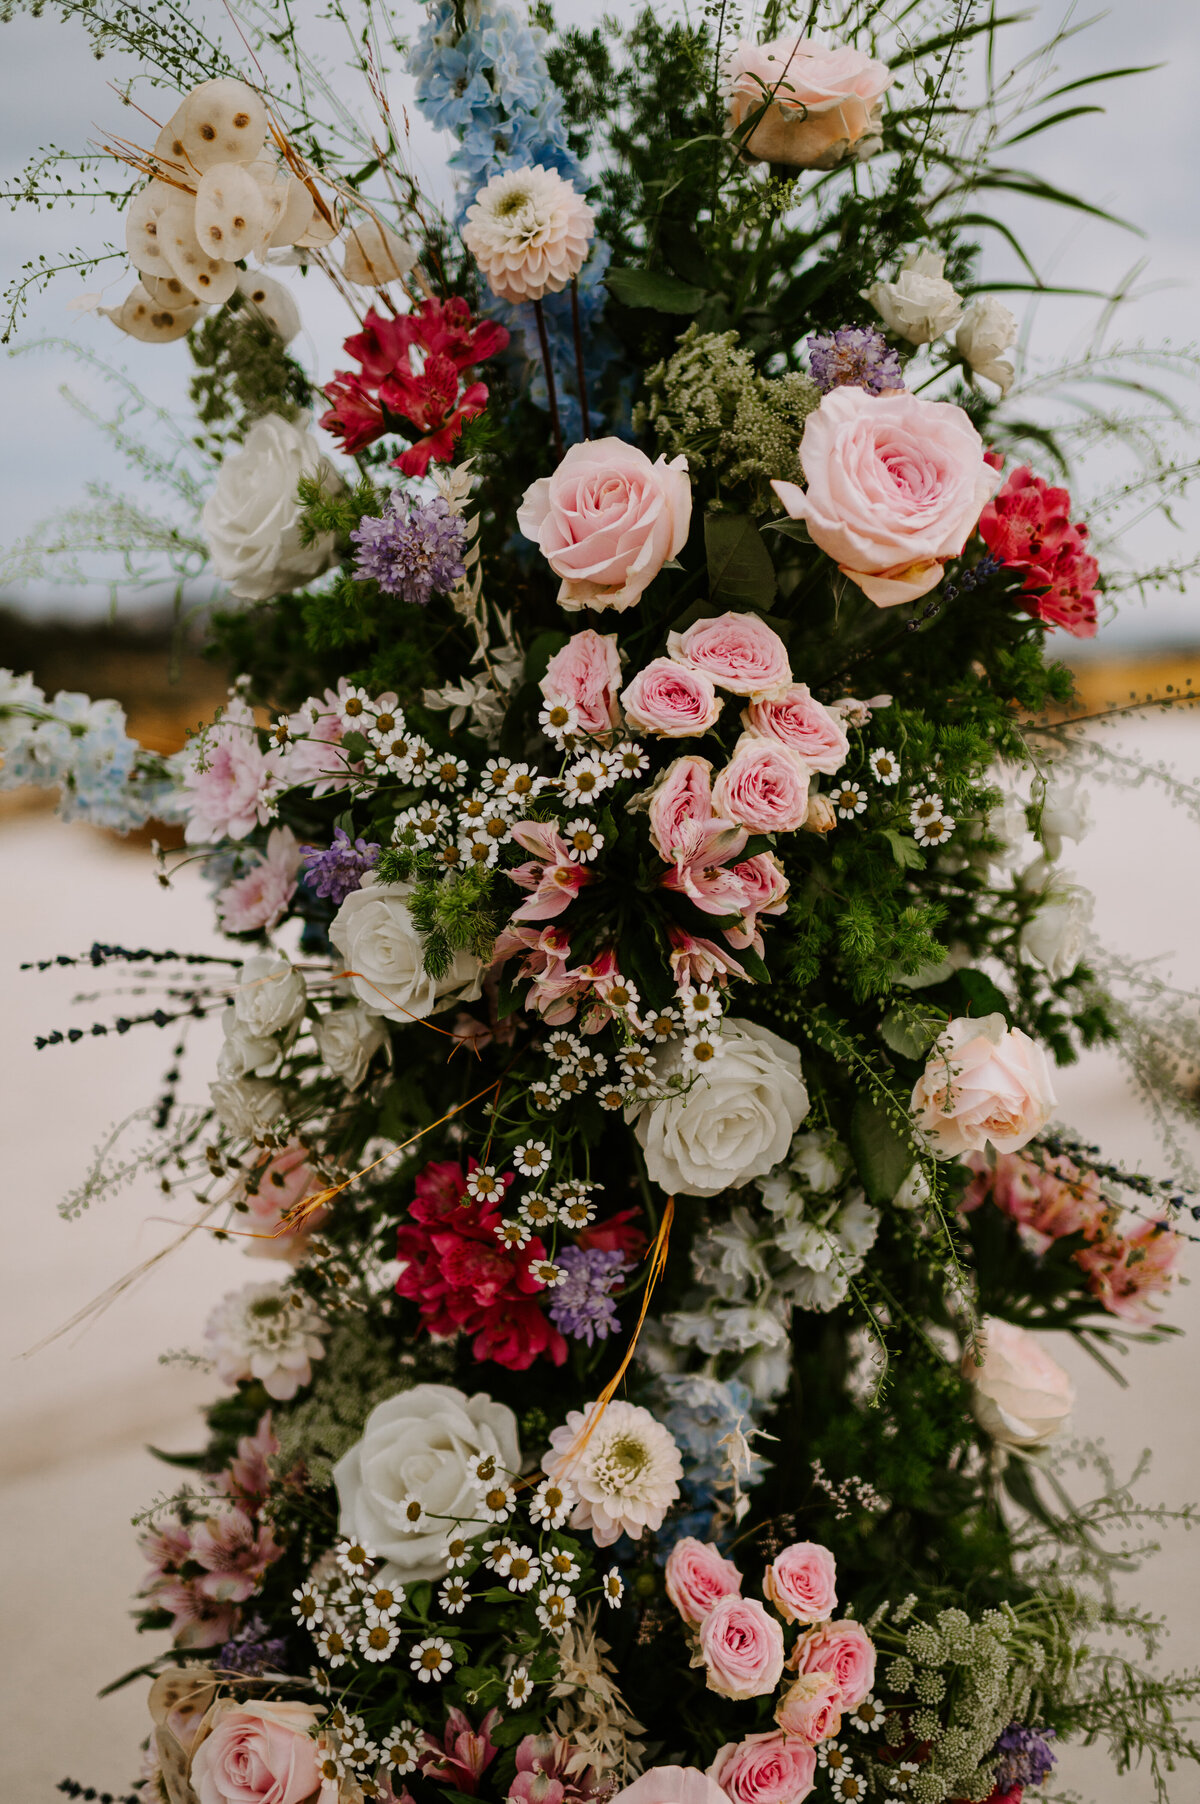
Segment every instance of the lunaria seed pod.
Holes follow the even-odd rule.
[[[275,279],[259,271],[240,273],[237,285],[239,291],[262,315],[282,340],[287,343],[299,332],[301,324],[300,314],[294,298],[285,286]]]
[[[158,237],[170,269],[196,297],[208,302],[220,302],[227,299],[236,286],[237,270],[233,262],[211,258],[201,247],[195,234],[195,207],[190,197],[180,194],[164,210],[157,220]]]
[[[408,273],[417,262],[417,252],[407,241],[377,220],[368,217],[352,228],[346,235],[343,274],[348,281],[359,286],[380,288]]]
[[[197,189],[194,216],[194,229],[200,248],[213,258],[226,261],[241,260],[257,247],[263,235],[264,221],[264,204],[262,192],[248,169],[236,163],[222,163],[214,166],[203,175]]]
[[[168,308],[176,311],[197,305],[196,297],[174,274],[160,277],[144,274],[143,285],[157,307]]]
[[[163,182],[151,181],[132,198],[126,213],[126,247],[131,264],[143,275],[168,277],[172,272],[159,238],[159,220],[177,192]]]
[[[296,245],[307,248],[323,248],[338,236],[339,228],[336,223],[332,224],[321,214],[314,201],[307,227],[294,241]]]
[[[173,140],[179,144],[186,160],[201,174],[224,162],[251,163],[260,155],[267,133],[267,111],[261,99],[247,84],[232,78],[219,78],[202,83],[187,96],[171,122]]]
[[[205,312],[205,306],[196,303],[176,308],[159,306],[140,282],[117,308],[99,308],[100,313],[125,333],[140,341],[148,343],[166,343],[182,337]]]

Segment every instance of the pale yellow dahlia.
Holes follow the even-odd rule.
[[[594,228],[594,215],[583,197],[556,172],[538,165],[499,173],[481,190],[468,211],[462,235],[494,295],[512,302],[533,301],[566,287],[585,262]]]

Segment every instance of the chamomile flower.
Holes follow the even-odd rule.
[[[390,1770],[401,1776],[414,1772],[418,1766],[421,1749],[421,1736],[415,1725],[407,1717],[380,1739],[380,1757]]]
[[[467,1471],[472,1482],[479,1488],[487,1489],[502,1472],[496,1454],[489,1452],[483,1452],[471,1456],[467,1463]]]
[[[405,1595],[403,1587],[379,1584],[370,1588],[363,1596],[363,1606],[366,1611],[380,1617],[393,1617],[399,1614]]]
[[[612,1608],[618,1608],[622,1601],[625,1589],[624,1582],[617,1567],[613,1566],[604,1577],[602,1584],[603,1595],[606,1603]]]
[[[509,1219],[496,1224],[493,1230],[496,1237],[507,1250],[519,1250],[528,1244],[531,1238],[531,1231],[524,1221],[519,1219]]]
[[[596,986],[597,992],[610,1009],[619,1013],[631,1013],[635,1010],[640,999],[640,994],[636,985],[618,973],[598,980]]]
[[[588,756],[580,759],[565,772],[563,779],[564,800],[572,806],[589,805],[599,798],[608,786],[609,780],[607,771],[599,758]]]
[[[529,1546],[517,1546],[510,1550],[505,1569],[502,1574],[510,1591],[524,1593],[532,1589],[541,1577],[540,1564]]]
[[[647,1071],[651,1069],[650,1059],[647,1053],[639,1046],[633,1045],[622,1048],[617,1057],[618,1063],[624,1073],[629,1074],[636,1071]]]
[[[615,747],[601,754],[604,763],[612,778],[635,779],[649,770],[649,759],[640,744],[630,741],[624,741]]]
[[[534,1260],[529,1266],[529,1275],[541,1285],[548,1289],[556,1288],[565,1281],[567,1274],[566,1269],[549,1259]]]
[[[348,685],[339,703],[339,717],[343,733],[364,731],[370,720],[371,699],[366,690],[354,685]]]
[[[557,1201],[539,1192],[535,1192],[523,1198],[518,1205],[518,1215],[522,1221],[534,1228],[546,1227],[557,1219],[559,1211]]]
[[[940,794],[930,792],[915,798],[910,805],[909,818],[912,825],[918,827],[931,821],[942,817],[945,811],[943,799]]]
[[[577,1602],[569,1588],[562,1584],[554,1584],[542,1588],[538,1595],[539,1600],[536,1611],[537,1618],[544,1628],[552,1632],[561,1633],[577,1613]]]
[[[486,831],[478,827],[472,827],[468,832],[460,834],[459,842],[463,855],[464,862],[467,866],[478,869],[494,868],[498,861],[499,847],[497,842],[487,836]]]
[[[833,1774],[851,1768],[852,1763],[845,1743],[831,1738],[817,1745],[817,1759],[820,1766]]]
[[[438,847],[436,853],[436,863],[443,868],[451,870],[464,867],[467,861],[462,846],[456,842],[449,842]]]
[[[322,1622],[324,1614],[324,1603],[321,1595],[311,1581],[306,1581],[301,1587],[293,1591],[292,1595],[294,1600],[291,1610],[293,1617],[303,1626],[314,1629]]]
[[[343,1541],[337,1544],[335,1555],[337,1565],[351,1577],[361,1577],[367,1574],[378,1557],[373,1549],[361,1542]]]
[[[655,1090],[656,1081],[653,1069],[647,1065],[643,1067],[626,1066],[624,1076],[624,1086],[627,1100],[632,1097],[643,1096]]]
[[[669,1041],[679,1032],[681,1023],[681,1012],[671,1005],[654,1011],[642,1019],[641,1030],[643,1037],[659,1044]]]
[[[450,1537],[443,1550],[443,1555],[447,1568],[452,1571],[466,1565],[472,1555],[469,1541],[459,1532]]]
[[[913,1761],[901,1761],[897,1766],[891,1780],[897,1791],[903,1793],[911,1792],[913,1780],[920,1775],[920,1765]]]
[[[576,1062],[575,1069],[586,1078],[598,1078],[603,1076],[607,1070],[608,1061],[605,1055],[590,1048],[581,1053]]]
[[[480,1515],[486,1520],[495,1523],[506,1522],[515,1508],[517,1500],[516,1491],[504,1477],[498,1475],[481,1492],[479,1502]]]
[[[532,1106],[548,1113],[554,1113],[561,1105],[562,1099],[554,1085],[554,1080],[536,1080],[528,1086],[527,1097]]]
[[[426,1637],[414,1645],[410,1654],[410,1668],[420,1681],[426,1683],[435,1682],[440,1683],[453,1668],[452,1650],[450,1644],[441,1637]]]
[[[396,1525],[402,1532],[409,1533],[421,1532],[428,1529],[429,1523],[424,1507],[418,1497],[408,1495],[402,1499],[396,1507],[397,1511]]]
[[[719,1019],[725,1007],[719,991],[713,986],[705,985],[681,992],[680,997],[681,1010],[684,1023],[687,1028],[694,1029]]]
[[[860,784],[850,781],[843,781],[829,792],[829,798],[838,816],[844,819],[853,818],[865,811],[868,801],[867,791]]]
[[[511,1709],[519,1711],[532,1695],[533,1686],[526,1668],[522,1665],[515,1667],[509,1677],[506,1692],[507,1700]]]
[[[366,1734],[363,1728],[356,1727],[349,1736],[343,1734],[338,1749],[338,1755],[348,1767],[358,1770],[364,1769],[375,1764],[379,1758],[379,1750]]]
[[[576,1067],[570,1066],[562,1069],[549,1080],[550,1091],[560,1098],[567,1098],[585,1093],[587,1088],[586,1079]]]
[[[549,1552],[542,1555],[542,1563],[548,1577],[560,1585],[567,1585],[579,1579],[581,1570],[572,1550],[565,1547],[555,1546]]]
[[[868,1796],[867,1783],[863,1777],[849,1768],[844,1768],[835,1774],[830,1788],[833,1797],[840,1804],[864,1804]]]
[[[551,1058],[560,1063],[574,1063],[583,1050],[582,1041],[575,1035],[563,1029],[558,1029],[546,1040],[546,1050]]]
[[[439,1589],[437,1596],[440,1607],[450,1615],[461,1614],[470,1598],[470,1594],[466,1581],[462,1578],[448,1577]]]
[[[331,1669],[336,1669],[345,1664],[350,1648],[350,1642],[342,1626],[327,1617],[315,1636],[317,1652]]]
[[[424,787],[431,779],[434,754],[431,744],[419,735],[410,735],[408,739],[408,749],[397,769],[396,775],[418,787]]]
[[[334,1787],[332,1795],[337,1796],[340,1790],[341,1782],[346,1773],[346,1767],[339,1754],[327,1747],[320,1747],[317,1752],[317,1771],[322,1783],[321,1788],[323,1793],[326,1783]]]
[[[365,725],[365,731],[369,740],[375,743],[388,740],[405,727],[405,716],[396,704],[386,706],[379,700],[372,703],[368,710]]]
[[[399,1642],[400,1632],[398,1625],[390,1619],[379,1618],[375,1623],[369,1623],[360,1630],[356,1639],[358,1648],[364,1659],[370,1662],[383,1662],[389,1659]]]
[[[577,1500],[575,1493],[568,1483],[545,1477],[536,1487],[530,1501],[530,1518],[533,1523],[549,1529],[558,1529],[564,1526]]]
[[[498,847],[509,842],[512,838],[512,826],[507,803],[498,798],[493,800],[479,820],[478,827],[479,834]]]
[[[544,733],[557,745],[562,746],[566,740],[579,733],[577,710],[562,701],[548,700],[538,714],[538,723]]]
[[[882,1730],[886,1715],[884,1708],[879,1704],[871,1692],[844,1719],[862,1733],[874,1733]]]
[[[512,760],[502,756],[488,758],[480,778],[481,785],[488,790],[503,791],[509,774],[514,767]]]
[[[450,793],[464,788],[470,773],[470,768],[466,760],[450,753],[441,753],[435,755],[430,764],[429,776],[431,781],[445,792]]]
[[[394,732],[390,737],[377,741],[377,749],[385,755],[388,771],[395,775],[406,775],[411,771],[414,736],[405,729]]]
[[[577,1195],[564,1199],[559,1205],[559,1215],[564,1225],[573,1231],[580,1231],[595,1220],[597,1210],[586,1195]]]
[[[545,783],[545,779],[535,774],[527,763],[517,763],[510,766],[501,783],[496,786],[506,799],[515,807],[522,808],[540,793]]]
[[[488,1204],[499,1203],[503,1198],[505,1187],[495,1167],[488,1165],[480,1165],[467,1174],[466,1185],[468,1192],[475,1200]]]
[[[948,815],[940,815],[914,826],[914,837],[917,844],[924,847],[941,845],[952,836],[956,823],[955,818]]]
[[[893,753],[884,748],[878,748],[870,754],[868,762],[873,775],[884,786],[895,786],[899,781],[901,770],[900,763]]]
[[[518,1145],[514,1152],[514,1160],[520,1173],[528,1177],[538,1177],[549,1169],[551,1161],[549,1150],[543,1140],[529,1140]]]
[[[570,862],[587,863],[595,860],[605,843],[605,837],[593,824],[583,817],[576,817],[567,823],[563,833]]]
[[[483,1542],[484,1566],[490,1570],[497,1572],[514,1544],[510,1536],[500,1536]]]
[[[282,747],[288,745],[292,739],[292,733],[290,719],[287,715],[279,715],[272,725],[272,735],[276,743]]]
[[[722,1055],[724,1049],[718,1026],[700,1028],[685,1038],[681,1052],[681,1064],[683,1068],[701,1069],[716,1062]]]
[[[624,1108],[628,1099],[624,1088],[619,1084],[602,1085],[598,1091],[596,1099],[603,1110],[614,1113]]]
[[[480,793],[474,793],[459,799],[456,805],[460,824],[473,823],[482,819],[488,807],[488,798]]]

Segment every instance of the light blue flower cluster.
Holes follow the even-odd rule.
[[[546,33],[509,8],[486,0],[466,0],[464,30],[458,30],[454,0],[434,0],[408,59],[416,83],[418,108],[436,127],[454,132],[461,144],[449,161],[462,180],[457,214],[460,225],[477,192],[495,175],[507,169],[540,165],[554,170],[583,193],[588,185],[585,172],[569,146],[561,96],[551,80],[544,53]],[[594,388],[617,349],[600,324],[607,294],[602,282],[611,257],[610,246],[597,239],[577,282],[592,430],[600,412]],[[564,437],[568,442],[582,436],[582,416],[578,399],[570,294],[547,295],[543,304]],[[548,396],[533,308],[492,300],[487,311],[510,329],[513,350],[529,365],[529,394],[538,407],[548,409]]]
[[[148,777],[138,764],[139,744],[125,732],[125,713],[114,700],[94,701],[79,692],[59,691],[50,703],[31,677],[0,669],[0,790],[24,786],[60,788],[59,815],[66,820],[77,819],[124,832],[144,824],[153,814],[164,814],[172,785],[168,779]]]
[[[757,1452],[748,1469],[736,1470],[734,1443],[754,1433],[754,1399],[749,1387],[736,1380],[725,1382],[700,1374],[663,1374],[655,1381],[655,1413],[676,1440],[683,1464],[681,1491],[686,1513],[670,1525],[660,1538],[663,1558],[674,1540],[688,1534],[703,1540],[710,1538],[717,1503],[730,1504],[737,1484],[743,1492],[762,1482],[768,1462]]]

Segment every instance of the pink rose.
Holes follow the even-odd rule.
[[[840,1729],[842,1696],[839,1684],[831,1672],[820,1670],[799,1674],[779,1701],[775,1713],[776,1720],[786,1736],[795,1737],[811,1746],[837,1735]]]
[[[841,720],[814,698],[806,684],[792,684],[779,695],[756,699],[743,714],[743,724],[748,729],[779,740],[798,751],[811,769],[830,775],[838,772],[849,751],[849,740]]]
[[[816,1758],[811,1746],[774,1731],[750,1734],[741,1743],[727,1743],[719,1750],[708,1774],[735,1804],[799,1804],[814,1789]]]
[[[686,829],[693,823],[706,824],[713,819],[711,795],[711,762],[692,756],[675,759],[652,791],[649,807],[650,838],[655,849],[664,860],[671,861],[693,842]]]
[[[674,1545],[666,1563],[665,1582],[669,1598],[689,1626],[697,1626],[718,1601],[727,1596],[740,1594],[742,1577],[736,1565],[723,1557],[715,1546],[685,1536]]]
[[[799,1674],[825,1673],[832,1675],[839,1688],[843,1709],[852,1710],[870,1693],[874,1681],[876,1657],[874,1645],[860,1624],[848,1620],[827,1623],[810,1630],[797,1644],[789,1663]]]
[[[758,159],[811,169],[834,167],[852,146],[860,145],[859,156],[875,140],[881,122],[882,97],[894,79],[886,65],[849,46],[826,47],[806,38],[780,38],[761,45],[746,40],[737,44],[728,64],[726,78],[729,130],[734,133],[751,118],[758,118],[744,145],[746,153]]]
[[[307,1732],[321,1714],[313,1707],[299,1702],[261,1702],[217,1705],[210,1733],[201,1742],[192,1759],[191,1780],[200,1804],[301,1804],[314,1796],[321,1784],[316,1746]]]
[[[779,635],[757,615],[728,612],[715,618],[698,620],[682,633],[671,631],[668,636],[669,656],[690,668],[705,672],[717,686],[748,696],[774,692],[791,682],[791,670],[785,645]]]
[[[714,725],[723,707],[710,677],[665,657],[655,659],[637,674],[621,694],[620,701],[629,724],[638,731],[669,737],[684,737],[702,734]]]
[[[610,1804],[727,1804],[726,1795],[714,1781],[699,1769],[679,1766],[662,1766],[649,1769],[630,1785],[620,1791],[610,1800]]]
[[[616,635],[602,635],[589,628],[572,636],[566,645],[551,657],[539,687],[547,702],[568,705],[574,709],[581,732],[607,743],[611,740],[612,730],[621,723],[616,695],[622,678]]]
[[[778,740],[744,732],[735,746],[730,762],[718,776],[713,787],[713,805],[717,814],[751,830],[761,832],[791,832],[802,827],[808,813],[810,769],[798,752]]]
[[[802,1542],[786,1547],[767,1568],[763,1582],[763,1593],[788,1623],[812,1624],[827,1619],[837,1607],[836,1568],[833,1554],[821,1544]]]
[[[1027,1144],[1049,1119],[1056,1102],[1045,1052],[1020,1029],[1009,1029],[1002,1015],[953,1019],[940,1037],[913,1092],[910,1106],[916,1126],[926,1135],[939,1159],[959,1158],[968,1151],[981,1151],[989,1141],[999,1153],[1013,1153]]]
[[[624,610],[635,604],[666,561],[677,556],[687,540],[691,515],[691,492],[685,457],[652,462],[643,451],[614,437],[572,444],[552,476],[535,481],[528,489],[516,518],[523,535],[535,542],[561,581],[557,600],[568,612],[587,608]]]
[[[777,479],[771,483],[790,517],[806,521],[812,539],[877,606],[885,607],[915,600],[939,584],[944,561],[960,552],[1002,476],[985,462],[983,440],[959,407],[898,392],[874,397],[859,387],[841,386],[828,393],[807,419],[799,451],[808,488]]]
[[[784,1650],[782,1629],[759,1602],[731,1594],[719,1599],[699,1625],[699,1651],[707,1670],[707,1686],[722,1696],[739,1700],[766,1694],[775,1689],[783,1670]]]

